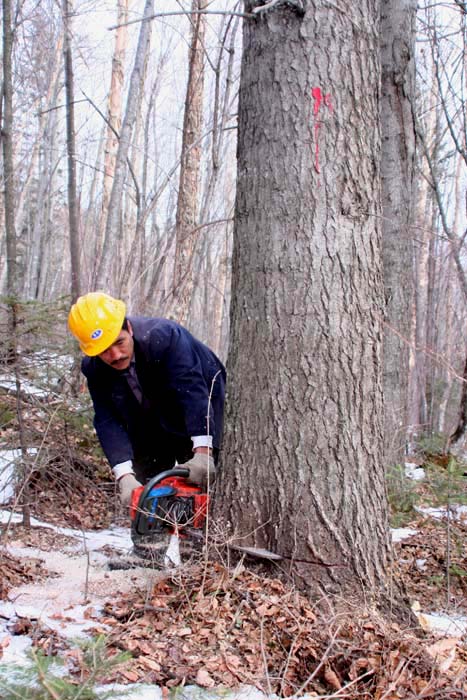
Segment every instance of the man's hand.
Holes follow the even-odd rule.
[[[206,487],[209,478],[210,485],[214,482],[216,473],[214,461],[210,454],[198,452],[194,454],[191,460],[180,466],[190,469],[189,481],[201,487]]]
[[[136,480],[134,474],[130,473],[121,477],[118,481],[120,492],[120,500],[123,506],[129,506],[131,501],[131,496],[134,489],[140,487],[142,484]]]

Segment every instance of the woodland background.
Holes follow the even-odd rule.
[[[280,553],[288,563],[282,573],[327,599],[353,578],[354,590],[379,588],[386,572],[396,582],[398,565],[411,599],[465,611],[465,525],[430,527],[393,559],[389,547],[384,482],[386,476],[392,515],[419,528],[413,505],[465,503],[465,464],[442,454],[418,494],[401,467],[410,452],[415,463],[427,462],[428,452],[463,454],[467,425],[466,240],[466,3],[399,0],[353,2],[186,0],[107,3],[3,1],[0,262],[2,340],[0,414],[3,447],[17,448],[15,508],[19,501],[26,526],[31,513],[81,528],[102,527],[115,519],[114,486],[93,434],[89,399],[78,379],[78,354],[65,326],[71,300],[90,290],[102,289],[126,299],[132,313],[168,316],[187,326],[227,361],[230,381],[225,452],[229,469],[220,469],[218,511],[253,534],[255,544]],[[411,650],[399,666],[400,638],[396,638],[394,667],[368,661],[362,678],[381,668],[380,696],[387,697],[388,677],[411,687]],[[347,648],[339,639],[337,677],[324,673],[326,683],[339,693],[344,680],[354,683],[355,669],[338,671]],[[307,684],[320,671],[336,636],[316,654],[317,667],[298,664]],[[296,643],[280,640],[287,670]],[[429,584],[419,586],[419,561],[428,561]],[[153,681],[185,682],[164,668]],[[424,664],[421,688],[431,688],[431,667]],[[298,674],[285,694],[304,687]],[[380,659],[393,662],[385,641]],[[455,683],[464,684],[465,659]],[[277,609],[269,613],[275,629]]]
[[[3,53],[2,169],[0,285],[5,313],[5,362],[11,360],[9,342],[14,335],[21,351],[44,349],[48,354],[68,344],[64,315],[73,297],[94,289],[103,289],[125,298],[132,313],[168,316],[186,325],[226,360],[228,348],[232,238],[236,177],[236,135],[242,22],[262,21],[239,3],[227,0],[173,0],[117,3],[28,1],[15,4],[3,2]],[[392,250],[383,251],[386,304],[386,410],[392,421],[388,461],[397,461],[414,438],[462,447],[466,426],[466,318],[467,281],[464,248],[466,232],[466,117],[465,112],[466,4],[453,2],[394,2],[381,4],[382,100],[387,79],[400,90],[401,101],[389,106],[402,128],[396,138],[383,112],[381,124],[367,124],[355,106],[363,127],[382,131],[381,171],[391,166],[391,149],[398,149],[407,179],[406,198],[398,200],[397,217],[391,207],[399,195],[389,184],[383,193],[383,241],[391,241]],[[404,36],[394,36],[387,47],[387,23],[402,16]],[[317,157],[318,130],[313,122],[310,100],[310,158]],[[338,9],[345,17],[345,2]]]

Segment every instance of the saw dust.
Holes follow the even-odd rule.
[[[404,583],[408,595],[411,601],[418,601],[424,611],[431,611],[467,614],[467,524],[462,521],[448,521],[421,517],[408,524],[412,528],[418,530],[417,534],[394,544],[394,575]]]
[[[322,694],[337,693],[335,697],[389,698],[408,697],[464,697],[467,690],[466,671],[467,653],[458,639],[442,647],[433,637],[422,641],[412,630],[405,630],[365,610],[349,608],[348,614],[329,612],[325,615],[305,597],[279,580],[258,575],[242,567],[232,573],[219,563],[204,563],[155,582],[152,591],[136,591],[105,604],[102,622],[110,629],[108,640],[111,651],[129,650],[133,657],[129,665],[109,680],[124,682],[152,682],[168,688],[193,683],[206,688],[252,685],[267,693],[286,697],[308,693]]]
[[[108,572],[106,565],[108,560],[98,552],[91,552],[87,554],[77,554],[73,556],[56,551],[41,552],[41,558],[51,576],[39,586],[31,579],[17,581],[23,584],[15,588],[14,607],[16,612],[33,609],[40,612],[39,617],[43,620],[67,620],[67,612],[78,606],[88,606],[93,609],[110,598],[138,589],[151,588],[155,576],[161,574],[147,569],[137,568],[127,571]]]

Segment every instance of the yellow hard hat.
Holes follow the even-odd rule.
[[[88,356],[95,356],[103,352],[115,342],[121,330],[125,318],[126,306],[124,302],[116,299],[102,292],[92,292],[78,298],[78,299],[71,309],[68,318],[69,329],[79,342],[81,350]]]

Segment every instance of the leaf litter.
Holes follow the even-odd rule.
[[[103,611],[93,618],[92,634],[105,634],[109,657],[126,650],[132,658],[107,677],[107,683],[151,683],[169,689],[193,683],[209,691],[217,687],[236,688],[246,684],[280,697],[311,696],[389,699],[400,698],[461,698],[467,695],[467,656],[464,637],[439,638],[415,629],[405,629],[367,609],[348,604],[348,611],[326,613],[293,587],[254,565],[249,569],[243,564],[232,570],[215,561],[203,561],[169,572],[160,573],[150,581],[132,576],[131,572],[108,572],[103,579]],[[419,533],[395,545],[393,576],[404,584],[412,601],[416,597],[425,609],[466,611],[463,575],[452,576],[449,602],[442,581],[446,574],[447,523],[420,518],[411,524]],[[37,620],[23,617],[9,630],[12,635],[33,635],[33,645],[49,655],[60,654],[69,661],[69,671],[81,679],[85,673],[65,636]],[[46,573],[34,561],[16,560],[5,552],[2,567],[13,586],[42,577]],[[455,571],[464,565],[465,523],[450,524],[450,562]],[[47,548],[52,545],[47,534],[31,531],[29,537],[20,526],[12,529],[12,535],[23,542]],[[128,586],[117,583],[117,573],[128,579]]]
[[[105,604],[103,621],[110,630],[108,641],[110,651],[130,651],[133,657],[128,665],[108,680],[123,682],[149,682],[170,688],[194,683],[205,688],[252,685],[265,692],[287,697],[306,693],[324,696],[375,698],[427,697],[446,691],[445,698],[465,697],[467,691],[466,670],[467,654],[460,639],[441,642],[432,637],[421,638],[416,630],[405,629],[368,610],[359,609],[325,614],[303,595],[278,579],[257,574],[243,567],[234,574],[219,563],[206,562],[185,569],[156,582],[150,594],[146,591],[137,591]]]

